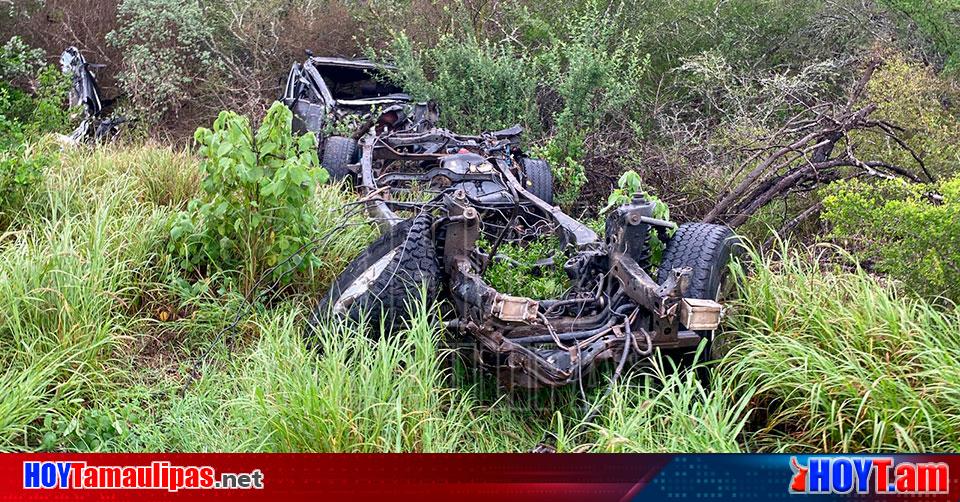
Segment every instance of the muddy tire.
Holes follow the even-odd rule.
[[[365,316],[371,323],[371,333],[379,335],[380,318],[384,317],[384,328],[388,332],[408,318],[408,306],[414,301],[419,300],[421,287],[425,288],[428,301],[436,297],[440,281],[440,273],[432,231],[433,216],[429,214],[424,214],[398,224],[389,233],[382,236],[351,262],[318,303],[309,321],[308,334],[312,334],[319,324],[333,317],[347,317],[356,321]]]
[[[348,179],[352,184],[355,180],[355,175],[347,166],[355,162],[357,149],[357,145],[356,141],[350,138],[338,136],[331,136],[325,140],[321,164],[328,172],[332,180],[339,181],[343,179]]]
[[[525,187],[528,191],[548,204],[553,204],[553,177],[548,163],[543,159],[523,158],[523,167],[525,179]]]

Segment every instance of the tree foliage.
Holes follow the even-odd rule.
[[[258,130],[254,133],[247,118],[232,112],[222,112],[211,129],[199,128],[195,135],[202,157],[202,195],[189,203],[188,210],[179,214],[171,230],[171,247],[181,258],[181,266],[188,271],[200,268],[241,273],[246,291],[270,268],[275,279],[290,280],[289,272],[309,268],[318,262],[308,245],[315,238],[316,218],[310,209],[315,193],[316,183],[324,183],[329,175],[319,166],[315,137],[311,133],[295,138],[291,131],[292,113],[278,101],[270,109]]]
[[[119,78],[138,110],[151,120],[157,120],[168,111],[175,112],[185,104],[184,94],[217,69],[211,46],[214,28],[201,2],[194,0],[122,0],[117,8],[118,27],[108,35],[109,42],[124,52],[124,59]]]
[[[877,270],[901,281],[914,291],[928,296],[943,295],[955,301],[960,300],[960,175],[934,185],[908,183],[901,180],[893,180],[872,184],[855,181],[838,185],[830,196],[825,197],[823,218],[832,224],[832,235],[857,253]]]

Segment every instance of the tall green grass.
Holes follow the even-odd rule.
[[[753,256],[753,271],[730,323],[735,340],[733,350],[724,358],[720,379],[746,384],[757,391],[754,405],[762,416],[746,439],[751,448],[767,451],[956,451],[960,446],[960,314],[927,301],[897,293],[893,285],[881,282],[856,266],[851,271],[827,264],[826,254],[807,256],[782,246],[778,255]]]
[[[607,393],[608,369],[597,373],[597,385],[586,393],[597,414],[586,420],[578,388],[524,394],[499,390],[491,377],[453,370],[436,307],[420,301],[406,330],[375,342],[366,336],[367,326],[343,322],[322,326],[310,341],[303,340],[304,315],[318,293],[375,234],[361,215],[351,213],[353,199],[336,185],[319,188],[316,209],[324,234],[316,249],[324,265],[296,286],[300,294],[261,298],[242,311],[237,329],[218,337],[244,303],[237,293],[213,280],[187,294],[172,286],[165,244],[169,217],[196,192],[196,164],[191,154],[153,145],[68,150],[45,176],[43,187],[18,217],[16,229],[0,238],[0,439],[2,450],[121,451],[528,451],[544,438],[559,451],[656,452],[809,451],[951,451],[960,447],[960,316],[955,309],[897,293],[896,288],[849,264],[784,245],[778,254],[752,255],[752,270],[728,319],[728,354],[708,364],[710,381],[662,356],[631,370]]]
[[[750,387],[716,379],[703,380],[702,373],[696,369],[708,363],[700,362],[689,368],[679,368],[671,360],[655,357],[649,369],[617,385],[612,393],[603,414],[592,427],[596,430],[596,449],[606,452],[689,452],[732,453],[745,451],[741,438],[751,412],[749,405],[754,391]]]
[[[66,155],[62,164],[45,173],[45,185],[29,208],[17,216],[21,229],[0,242],[0,358],[6,369],[0,379],[0,443],[2,449],[28,449],[36,445],[30,438],[40,419],[51,414],[61,418],[76,411],[100,391],[112,387],[116,369],[110,362],[123,338],[129,336],[137,321],[126,315],[141,293],[137,287],[145,265],[156,251],[163,214],[150,206],[135,203],[139,192],[125,174],[97,169],[94,163]]]
[[[253,429],[261,432],[267,451],[452,451],[476,449],[480,444],[493,445],[498,437],[483,435],[483,418],[475,414],[476,404],[468,392],[448,387],[438,353],[440,332],[434,316],[420,304],[405,331],[375,342],[364,334],[364,326],[336,323],[322,327],[316,335],[317,352],[305,346],[299,328],[300,318],[290,314],[277,317],[261,328],[264,335],[249,357],[241,376],[245,392],[235,405],[251,412],[256,419]]]

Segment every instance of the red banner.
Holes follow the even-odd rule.
[[[652,500],[704,498],[718,499],[733,498],[758,500],[811,498],[825,501],[848,497],[875,500],[907,500],[956,501],[960,498],[960,457],[940,455],[911,456],[761,455],[569,455],[559,454],[477,455],[377,454],[9,454],[0,456],[0,500],[97,500],[162,499],[195,500],[212,497],[293,501],[323,499],[366,500],[375,499],[418,500],[437,498],[494,502],[517,500],[548,500],[552,502],[579,500]]]
[[[619,500],[638,489],[670,460],[670,456],[644,456],[642,462],[624,462],[628,457],[592,455],[377,455],[353,454],[331,455],[284,454],[49,454],[24,455],[0,455],[0,500],[126,500],[131,498],[192,500],[227,496],[240,499],[315,500],[319,494],[334,499],[423,499],[424,494],[439,497],[454,497],[458,500]]]

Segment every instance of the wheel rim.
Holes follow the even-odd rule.
[[[379,259],[362,273],[342,292],[333,307],[334,314],[346,314],[349,309],[357,299],[368,291],[371,285],[384,272],[399,250],[399,247],[394,249]]]

